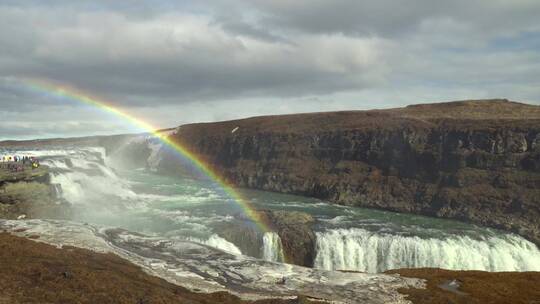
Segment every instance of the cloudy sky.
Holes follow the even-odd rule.
[[[540,105],[540,0],[465,0],[443,1],[421,0],[294,0],[193,0],[189,1],[87,0],[1,0],[0,5],[0,138],[31,138],[131,132],[139,130],[115,116],[72,99],[59,97],[34,88],[28,82],[35,79],[73,88],[99,98],[158,127],[168,127],[191,122],[223,120],[257,115],[336,110],[386,108],[416,103],[499,97]]]

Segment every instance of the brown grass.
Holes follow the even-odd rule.
[[[212,123],[201,123],[184,125],[180,129],[179,139],[184,134],[196,139],[202,136],[234,136],[230,133],[234,128],[239,127],[234,135],[245,135],[271,133],[285,133],[289,134],[300,133],[313,133],[340,130],[340,131],[364,129],[385,130],[400,128],[430,128],[435,126],[449,124],[454,127],[475,128],[484,128],[506,126],[538,126],[540,122],[540,106],[526,104],[514,102],[503,99],[493,99],[491,100],[474,100],[427,104],[412,105],[407,107],[381,110],[328,112],[265,116]]]
[[[408,295],[408,299],[415,304],[483,304],[487,303],[494,304],[540,304],[540,272],[498,272],[466,271],[453,271],[438,269],[402,269],[389,271],[387,273],[398,273],[403,276],[410,277],[422,278],[427,280],[427,289],[400,289],[399,292]],[[457,293],[445,290],[438,286],[452,280],[460,281],[461,285]]]

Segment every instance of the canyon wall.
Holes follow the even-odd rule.
[[[259,117],[225,122],[184,125],[173,135],[173,140],[180,142],[213,166],[228,181],[238,186],[314,197],[340,204],[456,219],[515,232],[540,245],[540,107],[502,100],[482,100],[408,106],[404,108],[385,110],[336,112]],[[168,161],[161,171],[173,172],[178,169]]]
[[[7,169],[4,162],[0,168],[0,219],[35,218],[67,218],[71,211],[68,203],[57,197],[57,189],[50,182],[49,170],[46,166],[42,166],[36,169],[26,166],[25,170],[21,172],[13,172]]]

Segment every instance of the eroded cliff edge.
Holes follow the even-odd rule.
[[[69,204],[57,196],[57,192],[55,186],[50,183],[49,169],[44,165],[36,169],[26,166],[24,171],[13,172],[7,169],[4,163],[0,168],[0,219],[57,218],[68,218],[71,213],[71,209]]]
[[[415,105],[402,108],[385,110],[335,112],[259,117],[225,122],[183,125],[173,137],[202,157],[231,182],[239,186],[315,197],[340,204],[383,209],[446,218],[452,218],[512,231],[540,244],[540,107],[503,100],[479,100],[432,104]],[[160,170],[173,172],[179,169],[168,164]]]

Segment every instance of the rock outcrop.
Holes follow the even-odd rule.
[[[283,251],[286,262],[312,268],[315,256],[315,247],[316,237],[311,225],[315,224],[315,219],[307,213],[295,211],[292,212],[280,210],[258,210],[261,219],[273,232],[277,233],[280,238]],[[250,219],[246,218],[244,222],[230,222],[224,223],[217,229],[219,236],[235,244],[240,249],[242,253],[250,256],[262,258],[263,238],[262,232],[259,228],[255,227]],[[240,213],[238,217],[244,217]]]
[[[209,163],[228,181],[239,186],[315,197],[339,204],[374,208],[461,220],[516,232],[540,245],[540,107],[503,100],[486,100],[417,105],[397,109],[385,110],[337,112],[260,117],[216,123],[182,125],[173,137]]]
[[[304,212],[276,210],[271,211],[265,210],[260,212],[260,216],[265,219],[265,222],[269,223],[272,228],[280,237],[286,261],[286,262],[308,267],[313,267],[313,263],[315,258],[315,249],[316,237],[311,227],[315,221],[312,216]]]
[[[67,218],[71,213],[70,204],[58,198],[54,186],[49,183],[49,173],[46,166],[42,166],[37,169],[29,169],[19,172],[12,172],[3,168],[0,169],[0,218],[10,219],[25,218]]]

